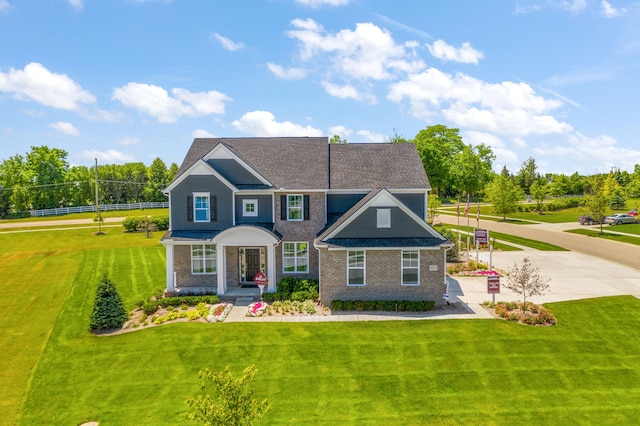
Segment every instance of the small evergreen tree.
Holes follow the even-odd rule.
[[[101,279],[97,289],[92,313],[90,319],[90,330],[94,331],[99,330],[105,330],[119,328],[127,321],[128,315],[121,297],[118,292],[114,284],[106,272]]]

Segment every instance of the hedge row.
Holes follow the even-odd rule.
[[[166,216],[160,216],[140,217],[128,217],[123,221],[123,225],[126,231],[129,232],[144,231],[146,228],[146,222],[148,221],[151,230],[161,231],[169,229],[169,219],[168,215]]]
[[[435,305],[435,301],[421,301],[393,300],[390,301],[384,300],[364,301],[358,300],[333,300],[331,303],[331,309],[338,311],[368,311],[411,312],[419,312],[430,311],[434,309]]]

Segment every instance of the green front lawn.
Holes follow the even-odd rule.
[[[236,376],[247,366],[255,363],[259,371],[255,384],[256,398],[268,397],[273,409],[266,416],[263,424],[327,424],[574,424],[587,419],[590,424],[631,424],[640,416],[640,300],[629,296],[549,304],[560,325],[540,329],[499,320],[459,320],[322,323],[176,323],[116,336],[96,337],[86,330],[98,277],[107,270],[129,306],[164,283],[164,251],[156,239],[113,231],[96,238],[86,230],[0,235],[0,276],[7,277],[0,347],[4,360],[1,377],[3,421],[9,424],[75,424],[97,419],[101,426],[127,424],[143,425],[186,424],[184,397],[198,392],[198,370],[208,367],[217,372],[229,364]]]
[[[604,232],[601,234],[599,228],[592,227],[594,228],[583,229],[583,228],[564,231],[566,232],[598,238],[602,238],[625,243],[637,245],[640,245],[640,238],[633,235],[626,235],[609,232],[605,232],[609,229],[607,225],[607,228],[604,228]],[[627,230],[633,227],[640,227],[640,225],[622,225],[610,230],[628,233]]]

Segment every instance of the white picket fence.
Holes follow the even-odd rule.
[[[143,202],[141,203],[119,204],[114,204],[100,205],[98,209],[101,211],[132,210],[141,209],[150,209],[169,208],[169,202]],[[33,210],[30,211],[32,217],[63,215],[74,213],[95,212],[97,207],[94,205],[89,206],[65,207],[51,209]]]

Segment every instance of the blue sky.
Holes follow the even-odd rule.
[[[305,136],[341,136],[350,142],[383,142],[396,133],[410,139],[427,126],[437,124],[459,128],[465,143],[490,145],[496,155],[495,171],[506,165],[514,174],[528,157],[535,157],[541,173],[591,174],[617,168],[631,171],[640,161],[639,125],[640,71],[640,2],[617,0],[388,1],[384,0],[0,0],[0,160],[29,151],[30,146],[46,145],[67,150],[70,164],[85,165],[141,161],[148,165],[157,156],[168,164],[181,162],[194,137]]]

